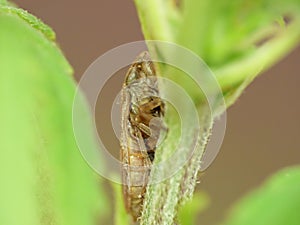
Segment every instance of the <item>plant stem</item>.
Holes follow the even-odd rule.
[[[275,38],[257,49],[247,57],[237,60],[231,63],[220,68],[212,68],[219,82],[221,87],[225,90],[229,89],[249,78],[249,76],[257,76],[261,72],[267,69],[278,61],[295,47],[299,41],[300,37],[300,23],[297,19],[295,22],[287,27],[284,31]]]
[[[203,124],[200,131],[201,136],[198,140],[197,148],[181,168],[172,176],[162,182],[148,185],[144,205],[143,214],[141,220],[141,225],[155,224],[168,225],[174,224],[179,207],[184,203],[191,198],[196,184],[197,174],[200,168],[201,159],[210,135],[210,130],[212,126],[212,122],[210,117],[206,117],[202,116],[200,124]],[[167,164],[168,158],[176,152],[174,151],[180,151],[183,153],[178,156],[184,158],[186,153],[186,149],[178,149],[177,143],[179,136],[188,150],[191,145],[192,140],[195,135],[194,129],[198,124],[192,124],[194,121],[188,121],[190,124],[190,131],[180,133],[180,123],[176,117],[175,119],[175,112],[169,109],[166,116],[169,130],[167,141],[166,139],[163,144],[158,150],[157,149],[155,162],[165,162],[163,166],[153,170],[151,173],[151,181],[159,180],[163,175],[168,174],[168,170],[173,166]],[[174,161],[180,161],[181,159],[175,157]],[[206,115],[205,110],[200,114]],[[174,163],[173,161],[168,163]]]
[[[212,7],[213,1],[204,1],[184,0],[183,3],[183,13],[184,11],[182,26],[179,27],[177,42],[181,45],[191,49],[200,56],[204,58],[205,56],[205,48],[207,48],[207,38],[211,21],[207,21],[208,16],[210,13]],[[199,23],[199,21],[204,21],[206,22]],[[194,28],[197,27],[197,29]]]
[[[138,13],[144,35],[146,40],[156,39],[161,40],[168,41],[172,41],[174,38],[172,34],[171,29],[169,25],[167,16],[168,14],[166,4],[168,4],[168,3],[162,0],[135,0],[135,4],[138,9]]]

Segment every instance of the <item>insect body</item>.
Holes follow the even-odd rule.
[[[142,52],[128,70],[122,90],[122,120],[121,124],[122,128],[121,141],[121,159],[123,164],[122,168],[123,190],[124,199],[127,211],[130,213],[135,221],[140,217],[142,208],[143,201],[150,173],[152,163],[155,156],[155,152],[162,127],[162,118],[164,114],[164,104],[159,95],[157,80],[153,64],[147,52]]]

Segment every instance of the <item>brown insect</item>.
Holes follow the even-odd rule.
[[[122,120],[121,124],[122,128],[121,141],[121,159],[123,164],[122,169],[123,189],[123,193],[126,209],[132,215],[134,222],[140,217],[144,198],[152,164],[155,156],[155,152],[161,131],[164,128],[162,120],[164,113],[164,104],[159,95],[157,80],[153,64],[147,51],[138,56],[136,60],[129,69],[126,75],[122,90]]]

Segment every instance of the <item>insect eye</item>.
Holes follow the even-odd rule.
[[[153,116],[159,116],[161,111],[161,110],[160,106],[158,106],[154,108],[150,111]]]

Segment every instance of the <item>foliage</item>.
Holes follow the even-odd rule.
[[[187,0],[178,1],[168,0],[135,0],[136,6],[144,35],[146,40],[160,40],[178,44],[194,52],[206,62],[213,72],[222,90],[227,107],[233,104],[255,77],[278,61],[287,54],[300,42],[300,4],[298,0],[278,1],[263,0],[249,1],[243,1],[235,0],[231,1]],[[207,107],[193,92],[191,96],[199,111],[199,116],[204,125],[200,138],[201,142],[199,147],[187,164],[172,177],[158,184],[148,186],[141,224],[173,224],[179,207],[191,198],[196,182],[196,173],[201,167],[201,159],[207,142],[209,138],[212,121],[205,108]],[[170,109],[166,115],[169,131],[168,138],[156,154],[160,161],[166,160],[173,153],[176,140],[178,120],[174,120],[174,112]],[[194,89],[186,84],[186,78],[179,72],[170,71],[167,66],[159,66],[161,76],[166,76],[184,87],[189,94]],[[167,167],[152,171],[151,177],[154,179],[169,168]],[[160,49],[149,46],[151,54],[157,56],[163,55]],[[162,209],[157,212],[153,215],[155,209]],[[162,89],[165,93],[170,90]],[[214,113],[217,117],[220,112]]]
[[[72,119],[72,103],[76,89],[76,85],[72,76],[72,69],[55,43],[55,35],[51,28],[45,25],[39,20],[25,11],[6,5],[3,0],[0,5],[0,101],[1,105],[0,116],[0,149],[1,153],[0,162],[0,176],[1,180],[0,191],[0,224],[18,225],[22,224],[39,225],[54,224],[75,225],[90,225],[95,223],[99,216],[107,213],[106,198],[102,189],[100,180],[87,165],[79,151],[73,134]],[[82,120],[88,122],[90,119],[85,102],[82,102]],[[88,136],[92,135],[91,128],[84,133]]]
[[[298,225],[300,217],[299,215],[300,201],[300,167],[293,167],[291,168],[287,168],[274,175],[260,188],[256,190],[240,201],[233,209],[230,216],[224,225],[250,225],[254,224],[259,225],[264,225],[268,224],[277,225]]]
[[[11,6],[4,0],[0,0],[0,125],[0,148],[1,152],[0,163],[0,197],[1,201],[0,224],[18,225],[23,224],[37,225],[56,224],[73,225],[80,224],[90,225],[95,224],[96,220],[107,213],[107,201],[99,179],[86,164],[80,154],[75,141],[72,128],[72,105],[76,87],[72,75],[72,69],[55,43],[55,35],[51,28],[43,24],[40,20],[23,10]],[[162,40],[177,43],[193,51],[205,61],[214,73],[222,89],[228,107],[233,104],[250,82],[261,72],[273,65],[297,45],[300,38],[300,5],[298,0],[281,1],[277,0],[232,1],[186,0],[179,1],[167,0],[135,0],[145,38]],[[179,221],[184,225],[193,223],[192,217],[205,206],[206,196],[198,196],[192,199],[203,152],[210,136],[212,121],[203,104],[195,94],[192,98],[199,109],[200,120],[206,125],[201,128],[199,147],[187,164],[172,177],[162,182],[148,187],[141,224],[173,224]],[[283,224],[296,225],[299,220],[297,213],[299,206],[299,168],[295,167],[284,171],[275,176],[260,189],[244,199],[233,210],[225,225],[270,224],[279,225]],[[169,108],[166,119],[169,126],[168,138],[156,155],[156,160],[166,160],[175,148],[175,144],[180,134],[178,119],[173,111]],[[115,224],[128,224],[128,219],[121,203],[120,187],[113,185],[117,195]],[[81,110],[84,127],[90,124],[90,116],[85,102],[83,100]],[[87,137],[93,136],[92,129],[82,128],[91,147],[95,147],[95,143]],[[165,167],[152,172],[151,179],[157,178],[169,168]],[[174,72],[178,83],[186,84],[185,78]],[[150,49],[152,55],[158,54],[157,49]],[[184,134],[188,137],[193,135],[193,128],[190,133]],[[162,75],[167,74],[162,67]],[[188,121],[192,127],[194,121]]]

